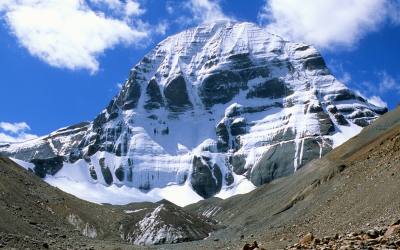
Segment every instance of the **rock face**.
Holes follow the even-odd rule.
[[[287,41],[251,23],[220,22],[197,27],[167,38],[146,55],[132,70],[122,90],[92,122],[64,128],[44,137],[23,143],[0,147],[0,154],[35,162],[62,157],[64,164],[75,164],[87,175],[87,181],[107,185],[115,184],[138,188],[145,191],[174,184],[181,185],[188,183],[203,198],[211,197],[226,189],[239,185],[244,177],[257,186],[291,174],[313,159],[320,157],[333,148],[359,132],[363,126],[368,125],[387,109],[373,105],[338,81],[330,72],[321,56],[312,46]],[[57,175],[58,166],[53,168],[41,167],[40,176],[47,174]]]

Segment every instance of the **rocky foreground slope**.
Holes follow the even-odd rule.
[[[311,160],[319,158],[355,134],[385,112],[385,108],[374,106],[365,99],[342,84],[332,75],[318,51],[310,45],[287,41],[254,24],[248,23],[220,22],[196,27],[170,37],[161,42],[134,67],[121,91],[94,120],[61,129],[41,138],[23,143],[0,146],[0,154],[33,163],[32,169],[39,177],[48,177],[50,183],[82,198],[98,202],[127,203],[127,200],[116,199],[118,193],[110,190],[120,189],[120,193],[134,192],[139,190],[152,195],[139,195],[128,200],[154,200],[165,197],[182,205],[215,196],[226,198],[234,194],[246,192],[280,177],[291,175]],[[93,192],[100,184],[113,189],[103,188],[93,196],[83,196],[79,191],[66,188],[83,182],[88,193]],[[165,196],[172,191],[163,189],[176,185],[180,187],[173,192],[181,190],[180,195],[191,194],[183,202],[175,201],[176,195]]]
[[[157,203],[136,203],[123,206],[101,205],[86,202],[52,187],[7,158],[0,158],[0,248],[35,249],[135,249],[141,246],[174,243],[202,239],[208,236],[210,232],[217,228],[212,221],[183,210],[179,207],[167,201],[161,201]]]

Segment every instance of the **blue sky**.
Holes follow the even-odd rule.
[[[322,53],[333,73],[350,87],[376,102],[385,102],[391,110],[400,102],[400,48],[400,0],[327,0],[323,1],[305,0],[300,1],[292,0],[191,0],[185,1],[173,0],[6,0],[0,3],[0,72],[1,76],[0,121],[0,141],[16,141],[32,138],[36,135],[44,135],[58,128],[94,118],[119,91],[118,85],[124,82],[130,69],[154,46],[168,36],[201,23],[222,19],[253,22],[270,27],[271,31],[279,34],[290,40],[307,42],[316,46]]]

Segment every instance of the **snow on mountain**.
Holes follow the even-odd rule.
[[[337,80],[330,72],[318,51],[309,45],[287,41],[252,23],[216,22],[187,30],[162,41],[133,68],[122,90],[94,120],[58,130],[47,136],[22,143],[0,146],[0,153],[34,164],[33,171],[51,184],[84,199],[99,202],[123,203],[139,200],[153,201],[164,198],[183,205],[214,196],[225,198],[238,193],[243,193],[279,177],[290,175],[313,159],[318,158],[356,134],[386,111],[386,108],[375,106]]]

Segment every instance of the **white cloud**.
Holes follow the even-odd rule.
[[[121,14],[125,15],[125,17],[135,16],[139,16],[145,13],[147,11],[141,7],[140,3],[136,0],[128,0],[124,1],[120,0],[87,0],[91,3],[98,7],[106,7],[113,11],[113,14]]]
[[[187,8],[191,11],[192,15],[190,18],[195,22],[198,23],[206,23],[218,21],[223,20],[232,20],[232,18],[225,15],[222,10],[221,6],[219,5],[219,1],[215,0],[191,0],[186,3],[186,8]]]
[[[123,3],[119,0],[88,0],[92,3],[98,5],[105,5],[109,7],[111,9],[121,9],[123,5]]]
[[[87,69],[94,73],[99,67],[98,56],[103,53],[106,49],[111,48],[119,44],[134,44],[149,36],[149,32],[138,27],[131,26],[132,20],[127,20],[126,16],[119,18],[115,17],[107,17],[105,13],[97,10],[95,11],[83,0],[8,0],[0,4],[0,11],[10,30],[16,37],[21,45],[27,49],[31,54],[51,65],[57,67],[71,69]],[[91,0],[98,3],[105,2],[112,8],[121,8],[116,5],[121,4],[119,0]],[[129,7],[128,15],[140,14],[140,6]],[[135,3],[132,1],[127,1],[125,7],[130,3]]]
[[[157,34],[164,35],[165,35],[167,31],[168,27],[168,25],[167,21],[162,21],[164,22],[160,22],[157,26],[156,25],[154,30]]]
[[[259,19],[262,23],[267,22],[271,31],[292,40],[307,42],[322,48],[331,48],[334,46],[340,46],[351,47],[367,33],[376,30],[385,21],[396,16],[393,11],[394,1],[388,0],[326,0],[322,1],[308,0],[266,0],[266,4],[259,14]],[[399,13],[395,12],[398,18]]]
[[[145,10],[141,8],[140,4],[138,2],[130,0],[129,0],[126,2],[125,9],[126,16],[137,16],[141,15],[145,13]]]
[[[400,82],[394,77],[389,74],[385,71],[376,73],[378,80],[375,82],[367,81],[361,82],[358,88],[360,93],[373,104],[376,105],[387,107],[387,103],[383,101],[380,97],[381,96],[387,95],[392,93],[400,95]]]
[[[343,73],[339,78],[338,80],[342,82],[342,83],[349,84],[351,82],[352,78],[350,74],[351,73],[345,72],[343,72]]]
[[[30,128],[28,124],[24,122],[14,123],[4,122],[0,122],[0,143],[11,143],[20,142],[33,139],[38,138],[38,136],[33,134],[27,132],[31,129]]]
[[[393,76],[389,74],[385,71],[383,71],[376,73],[376,74],[379,79],[375,83],[370,81],[365,81],[361,83],[361,88],[365,90],[365,91],[369,93],[373,93],[383,95],[389,93],[391,93],[400,94],[400,82]]]
[[[21,131],[30,130],[30,128],[28,124],[24,122],[14,123],[4,122],[0,122],[0,129],[4,130],[4,131],[13,133],[17,133]]]
[[[369,98],[368,97],[368,101],[372,104],[379,107],[388,107],[387,103],[382,100],[379,96],[373,96]]]
[[[395,92],[399,94],[400,94],[400,85],[395,78],[387,73],[387,72],[384,71],[379,73],[381,80],[379,83],[378,88],[379,93],[384,94],[382,93],[393,92],[393,91]]]

